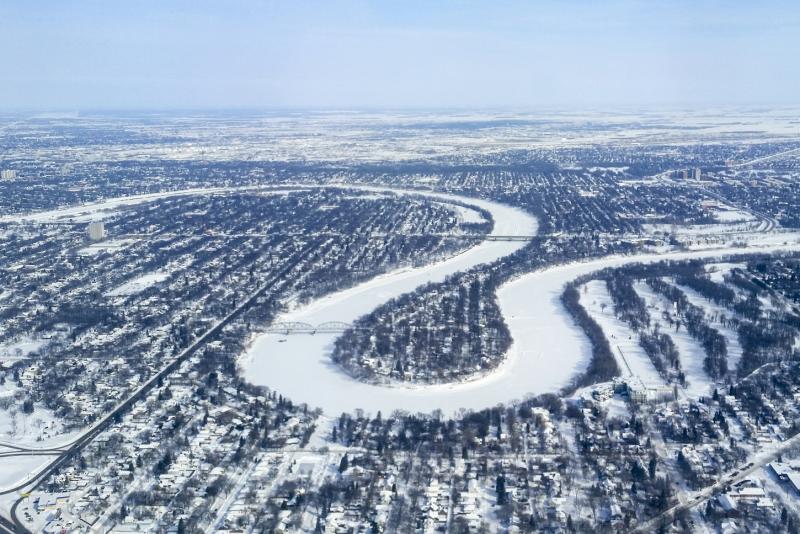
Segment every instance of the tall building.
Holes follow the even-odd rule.
[[[1,171],[0,172],[0,179],[7,180],[13,180],[17,178],[17,175],[16,170],[5,169]]]
[[[696,180],[700,180],[702,175],[702,172],[700,168],[695,168],[694,171],[694,179]]]
[[[89,223],[88,228],[88,236],[91,241],[98,241],[103,240],[106,236],[104,225],[103,221],[94,221]]]

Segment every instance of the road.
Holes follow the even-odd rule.
[[[800,152],[800,148],[796,148],[760,157],[747,161],[731,165],[728,167],[734,168],[738,168],[762,162],[767,161],[787,155]]]
[[[216,502],[211,508],[212,512],[208,526],[203,530],[207,534],[211,534],[217,530],[226,517],[231,507],[238,497],[242,489],[260,464],[261,458],[237,474],[238,475],[236,481],[220,506],[216,508]],[[213,512],[215,508],[218,510]]]
[[[701,188],[702,192],[724,203],[734,207],[744,212],[750,213],[762,222],[765,226],[753,231],[757,233],[765,233],[770,232],[776,228],[779,224],[777,220],[764,213],[751,208],[738,205],[721,195],[706,188]]]
[[[29,447],[11,443],[4,442],[0,442],[0,448],[6,448],[10,449],[14,451],[25,452],[33,452],[31,453],[40,452],[62,452],[68,446],[70,442],[68,442],[63,445],[56,446],[50,447]]]
[[[636,528],[635,532],[654,532],[663,522],[672,520],[680,512],[689,510],[704,502],[713,495],[720,492],[726,487],[737,483],[747,478],[754,472],[760,469],[765,465],[775,460],[782,454],[795,447],[800,446],[800,433],[783,442],[774,450],[758,456],[749,463],[725,474],[715,483],[697,492],[684,503],[680,503],[668,509],[657,516]]]
[[[16,528],[13,522],[1,516],[0,517],[0,534],[14,534],[19,531]],[[23,530],[22,532],[27,532],[27,530]]]

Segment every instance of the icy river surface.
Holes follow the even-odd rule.
[[[387,415],[396,410],[428,413],[438,409],[449,415],[463,409],[480,409],[523,399],[530,395],[557,391],[585,368],[591,355],[588,339],[565,312],[560,300],[564,284],[578,276],[608,267],[615,267],[634,262],[648,263],[664,259],[718,258],[731,254],[800,250],[800,234],[765,232],[749,242],[747,249],[729,247],[625,256],[612,256],[554,266],[527,274],[500,286],[497,299],[513,340],[504,362],[491,374],[467,382],[441,385],[381,386],[359,382],[340,370],[330,359],[330,351],[337,334],[294,335],[262,334],[255,339],[239,362],[246,380],[271,388],[295,402],[321,408],[330,415],[362,409],[373,414],[379,410]],[[389,300],[429,282],[443,281],[448,275],[507,256],[525,245],[525,241],[484,241],[462,253],[424,267],[395,271],[309,303],[279,317],[277,322],[301,322],[316,325],[331,321],[350,323]],[[494,220],[493,235],[533,236],[538,228],[536,219],[522,210],[486,200],[424,191],[401,191],[389,188],[344,184],[331,186],[293,184],[285,186],[294,190],[321,187],[340,187],[372,192],[422,195],[441,203],[457,202],[480,207],[490,212]],[[179,190],[112,199],[73,207],[56,209],[27,215],[23,219],[44,222],[66,218],[94,221],[117,208],[174,196],[223,194],[251,189],[261,194],[287,192],[255,186]],[[464,208],[454,208],[463,215]]]
[[[608,267],[617,267],[633,262],[650,263],[666,259],[714,258],[734,254],[800,249],[797,236],[765,234],[760,240],[752,242],[746,251],[740,248],[728,247],[623,256],[612,256],[554,266],[526,274],[501,286],[498,291],[498,301],[513,340],[504,362],[490,374],[466,382],[434,385],[384,386],[360,382],[341,371],[329,358],[336,334],[294,335],[266,334],[258,336],[240,361],[246,380],[269,387],[293,400],[321,408],[330,415],[362,409],[366,412],[389,414],[396,410],[429,413],[437,409],[450,416],[462,409],[478,410],[523,399],[531,395],[557,391],[568,384],[585,369],[591,356],[589,341],[567,313],[560,300],[564,285],[579,276]],[[525,242],[484,242],[459,255],[425,267],[388,273],[346,290],[322,298],[282,316],[277,321],[301,322],[317,325],[331,321],[351,322],[389,300],[429,282],[444,280],[448,275],[507,256],[523,246]],[[458,201],[481,207],[490,212],[495,222],[493,235],[533,235],[537,229],[537,219],[521,210],[489,201],[424,192],[433,199]]]
[[[411,412],[429,412],[438,409],[450,414],[461,408],[480,408],[522,397],[527,389],[523,380],[518,380],[519,387],[510,390],[505,368],[483,378],[460,384],[400,386],[378,386],[357,381],[338,368],[330,359],[333,342],[339,334],[302,334],[286,335],[267,333],[257,337],[240,360],[245,379],[256,384],[267,386],[297,402],[305,402],[330,414],[361,409],[374,414],[380,409],[385,415],[399,409]],[[447,276],[507,256],[525,245],[526,241],[482,241],[477,245],[451,258],[422,267],[394,271],[314,301],[279,317],[276,322],[301,322],[316,325],[332,321],[350,323],[370,312],[390,299],[411,291],[426,283],[443,281]],[[537,230],[537,220],[522,210],[494,202],[461,196],[415,191],[408,191],[441,202],[456,201],[479,207],[490,212],[494,221],[492,235],[532,236]],[[387,189],[376,190],[403,194],[403,191]]]

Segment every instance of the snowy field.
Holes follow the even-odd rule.
[[[44,466],[53,461],[54,456],[37,455],[35,456],[22,456],[0,457],[0,491],[16,486],[28,479],[31,475],[39,472]],[[0,452],[7,452],[9,449],[0,446]]]
[[[455,213],[460,223],[483,223],[487,222],[479,211],[464,206],[446,203],[441,203],[439,204]]]
[[[734,269],[746,269],[746,263],[722,263],[715,263],[706,265],[706,272],[711,280],[717,283],[724,283],[724,277]]]
[[[761,221],[748,219],[744,220],[738,218],[736,221],[724,222],[720,222],[713,224],[679,225],[659,224],[644,224],[642,226],[646,233],[668,235],[673,233],[679,238],[702,237],[709,235],[715,235],[724,234],[732,239],[738,237],[737,234],[744,234],[740,237],[746,238],[748,233],[765,231],[764,225],[767,224]]]
[[[31,337],[24,337],[11,342],[0,344],[0,359],[17,358],[21,358],[26,356],[31,353],[36,351],[44,345],[45,341],[40,339],[35,339]]]
[[[17,385],[11,377],[7,377],[4,384],[0,385],[0,446],[7,444],[36,448],[59,445],[70,439],[58,419],[52,411],[39,404],[34,404],[33,413],[23,413],[22,408],[22,402],[27,395],[24,386]]]
[[[627,323],[615,317],[614,304],[604,280],[593,280],[579,288],[580,298],[580,303],[600,326],[604,333],[623,376],[637,379],[644,388],[661,387],[666,386],[664,381],[639,343],[639,335],[631,329]]]
[[[611,142],[623,145],[650,143],[655,138],[666,144],[729,142],[733,140],[781,141],[797,138],[796,109],[770,111],[758,110],[715,109],[707,112],[599,113],[581,112],[453,112],[437,113],[393,112],[389,113],[363,112],[308,113],[262,117],[252,124],[244,125],[235,120],[225,122],[223,128],[207,129],[202,116],[179,121],[165,117],[151,128],[168,128],[186,139],[163,144],[125,142],[83,146],[54,147],[48,150],[52,158],[73,161],[145,161],[162,160],[185,161],[279,161],[358,162],[441,161],[452,157],[473,158],[519,150],[604,145]],[[34,159],[42,157],[40,148],[15,148],[16,157]],[[484,123],[490,128],[465,129],[458,125],[465,122]],[[73,117],[72,121],[91,122],[95,118]],[[757,158],[739,165],[762,161],[766,158]],[[604,126],[586,128],[587,122]],[[439,124],[433,131],[426,125]],[[430,178],[420,175],[419,182]]]
[[[113,253],[122,250],[136,241],[135,239],[125,238],[126,239],[109,240],[91,244],[78,250],[76,253],[81,256],[94,256],[103,252]]]
[[[751,214],[745,211],[732,208],[730,209],[719,209],[714,211],[713,215],[716,221],[723,223],[730,223],[752,221],[756,218]]]
[[[743,350],[739,341],[736,329],[726,324],[726,319],[731,318],[734,314],[731,310],[712,301],[707,299],[691,288],[684,286],[678,286],[684,293],[690,303],[703,309],[710,326],[718,330],[725,339],[727,348],[727,367],[730,372],[735,372],[742,356]]]
[[[138,293],[149,287],[165,280],[170,277],[169,273],[159,272],[148,273],[128,281],[106,293],[105,296],[110,297],[130,296]]]
[[[662,295],[655,293],[644,281],[639,281],[634,284],[635,290],[645,301],[652,320],[660,325],[660,331],[670,336],[677,350],[682,370],[686,379],[685,392],[692,398],[710,395],[713,391],[713,382],[704,369],[705,351],[698,341],[691,336],[683,325],[677,331],[669,325],[662,315],[666,311],[671,314],[674,320],[678,319],[672,311],[672,304]]]

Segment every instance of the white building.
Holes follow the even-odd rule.
[[[88,236],[91,241],[98,241],[102,240],[106,237],[106,233],[103,221],[94,221],[89,223],[88,228]]]
[[[17,175],[16,170],[5,169],[1,171],[0,172],[0,179],[5,180],[13,180],[17,178]]]

